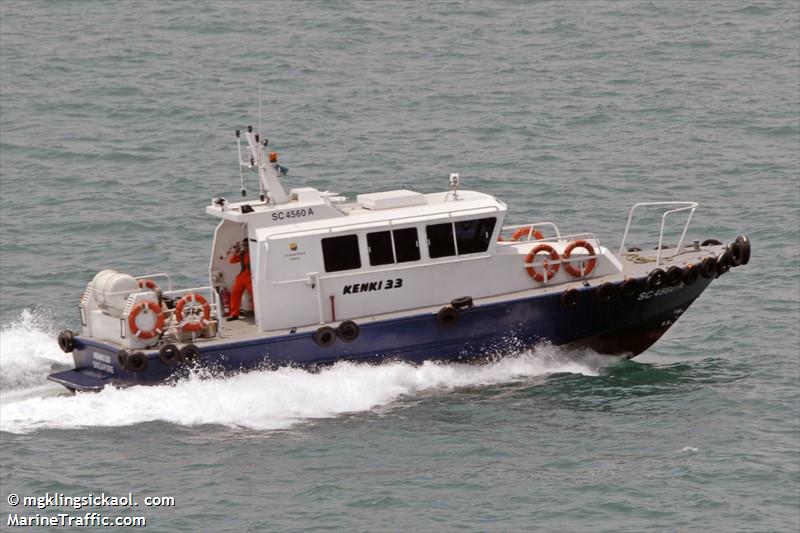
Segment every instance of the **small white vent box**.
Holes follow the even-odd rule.
[[[361,194],[357,195],[357,201],[363,208],[371,210],[377,210],[416,206],[427,204],[427,199],[423,194],[408,190],[397,190],[375,193]]]

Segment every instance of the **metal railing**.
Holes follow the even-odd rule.
[[[658,206],[662,207],[675,206],[682,206],[664,211],[661,218],[659,237],[656,260],[657,265],[661,265],[661,256],[665,223],[667,216],[671,214],[684,211],[689,210],[689,213],[678,243],[675,252],[672,257],[680,253],[687,230],[694,213],[699,204],[697,202],[681,201],[674,201],[670,202],[643,202],[634,204],[630,210],[624,234],[623,235],[619,252],[621,256],[625,250],[625,244],[630,228],[634,212],[638,207],[651,207]]]
[[[164,291],[163,295],[173,299],[179,299],[181,296],[192,293],[198,293],[207,296],[212,316],[215,317],[211,322],[216,322],[216,332],[217,336],[221,336],[222,322],[222,307],[219,294],[213,287],[209,286]],[[176,329],[180,327],[180,324],[174,324],[170,329]],[[174,316],[174,308],[169,310]]]
[[[167,291],[171,291],[173,286],[172,279],[170,275],[166,273],[156,273],[154,274],[138,276],[135,276],[134,279],[138,280],[158,278],[165,278],[167,281]],[[147,290],[146,288],[142,290]]]
[[[552,237],[545,237],[542,239],[530,239],[530,232],[527,239],[518,241],[501,241],[496,243],[496,246],[512,246],[533,241],[543,243],[549,243],[560,242],[558,243],[570,242],[576,240],[586,240],[591,242],[591,244],[595,245],[599,248],[601,245],[600,240],[593,232],[585,232],[573,234],[563,235],[559,233]],[[516,226],[512,226],[504,227],[502,230],[523,228],[529,226],[526,224]]]
[[[499,235],[502,236],[504,232],[512,231],[524,228],[529,228],[529,232],[525,241],[511,241],[514,242],[523,242],[530,241],[536,229],[542,227],[547,227],[552,229],[559,241],[562,238],[559,230],[555,223],[546,221],[529,224],[526,224],[507,226],[502,227]]]
[[[222,307],[219,295],[215,289],[209,286],[188,288],[173,290],[170,276],[167,274],[157,274],[149,276],[138,276],[134,279],[150,279],[154,277],[164,277],[168,279],[168,285],[170,289],[161,292],[162,296],[170,298],[174,301],[187,294],[196,293],[206,297],[210,308],[210,313],[213,317],[211,321],[216,324],[216,336],[221,336],[222,322]],[[132,291],[118,291],[110,294],[127,294],[125,306],[122,312],[122,316],[129,314],[136,301],[136,296],[146,292],[151,292],[150,289],[143,289]],[[173,318],[175,313],[175,307],[168,309],[164,309],[161,314],[168,318]],[[122,320],[122,326],[121,337],[126,339],[127,333],[127,322]],[[177,331],[180,327],[179,323],[173,323],[165,329]]]

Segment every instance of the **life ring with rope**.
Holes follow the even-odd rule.
[[[511,236],[511,241],[519,241],[521,238],[533,236],[535,240],[541,240],[545,237],[540,230],[536,229],[532,230],[532,226],[527,226],[516,229]]]
[[[143,300],[134,305],[128,317],[128,327],[131,334],[139,339],[146,340],[153,338],[162,333],[164,324],[164,316],[158,303],[152,300]],[[148,330],[140,326],[137,320],[140,316],[144,316],[151,313],[156,317],[152,327]]]
[[[576,240],[569,244],[564,251],[562,258],[564,262],[565,270],[574,277],[583,277],[591,273],[594,269],[597,262],[595,250],[591,244],[585,240]],[[590,257],[584,268],[577,268],[567,260],[570,259],[572,252],[577,248],[582,248],[586,250]],[[580,259],[581,266],[582,266],[584,259]]]
[[[147,289],[155,292],[159,290],[159,285],[151,279],[138,279],[138,286],[143,289]]]
[[[207,301],[202,295],[195,293],[189,293],[181,297],[177,303],[175,309],[175,317],[180,326],[183,331],[192,332],[200,332],[206,327],[210,319],[210,307]],[[184,311],[188,304],[192,309],[191,313],[186,316],[187,319],[184,323]],[[201,308],[201,314],[194,313],[197,307]]]
[[[560,267],[559,255],[554,248],[547,244],[540,244],[533,248],[527,255],[525,259],[526,270],[530,277],[537,281],[541,282],[548,281],[554,277],[558,271]],[[545,269],[541,272],[537,271],[534,264],[534,260],[537,254],[543,252],[548,254],[553,263],[548,263],[546,258],[543,265]]]

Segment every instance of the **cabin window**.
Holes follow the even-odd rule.
[[[428,242],[429,254],[431,258],[436,258],[456,255],[456,251],[453,236],[453,224],[448,222],[443,224],[438,224],[426,226],[426,230]]]
[[[358,239],[357,235],[347,235],[336,237],[324,238],[321,240],[323,253],[324,265],[326,272],[334,272],[346,270],[357,269],[361,267],[361,263],[359,251]]]
[[[420,254],[418,237],[416,228],[406,228],[402,229],[393,230],[393,234],[396,259],[397,263],[416,261],[420,259]]]
[[[460,255],[483,252],[487,251],[496,222],[496,217],[455,222],[454,224],[458,254]]]
[[[392,248],[391,235],[390,231],[383,231],[367,234],[367,242],[370,265],[375,266],[388,264],[392,264],[395,262]]]

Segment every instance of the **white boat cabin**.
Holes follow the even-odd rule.
[[[405,190],[358,195],[355,203],[336,203],[331,197],[311,188],[291,190],[289,202],[279,205],[245,203],[209,205],[207,212],[223,219],[216,231],[211,263],[211,285],[230,287],[240,267],[227,261],[226,251],[243,238],[249,239],[256,322],[262,330],[286,329],[433,305],[466,295],[476,297],[497,293],[508,280],[485,278],[488,273],[495,270],[494,249],[506,211],[505,204],[489,195],[470,191],[423,194]],[[516,268],[527,278],[519,263]]]

